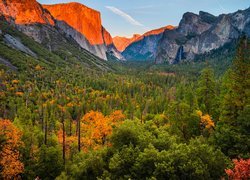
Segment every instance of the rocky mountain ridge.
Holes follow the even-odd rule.
[[[194,60],[196,56],[205,54],[222,47],[225,45],[234,41],[244,34],[250,38],[250,8],[244,10],[240,10],[234,13],[226,14],[215,16],[206,12],[200,11],[198,15],[190,12],[185,13],[182,18],[177,28],[170,29],[166,29],[162,34],[140,39],[126,48],[122,53],[125,58],[129,60],[154,60],[156,64],[164,63],[166,62],[171,64],[178,63],[181,61],[190,61]]]
[[[61,40],[68,41],[74,41],[82,48],[90,52],[101,59],[107,60],[110,55],[116,59],[123,60],[153,60],[158,64],[167,62],[171,64],[178,63],[182,61],[193,61],[197,56],[209,53],[226,45],[238,39],[244,34],[250,38],[250,8],[233,13],[216,16],[202,11],[197,14],[189,12],[185,13],[177,27],[169,26],[150,31],[142,35],[135,35],[131,38],[118,37],[112,38],[110,34],[102,25],[101,16],[100,12],[94,10],[79,3],[70,3],[51,5],[41,5],[35,0],[0,0],[0,16],[6,20],[20,31],[31,37],[36,41],[43,45],[51,51],[57,51]]]
[[[115,45],[120,52],[123,52],[127,47],[135,42],[136,42],[143,39],[145,37],[153,35],[157,35],[163,33],[165,30],[170,29],[174,29],[174,26],[169,25],[161,28],[160,28],[149,31],[141,35],[139,34],[135,34],[130,38],[117,36],[113,38],[114,45]]]
[[[12,21],[16,24],[22,25],[27,24],[35,24],[33,23],[47,24],[54,25],[54,20],[50,13],[44,9],[43,9],[41,5],[34,0],[21,0],[23,1],[17,0],[0,0],[0,15],[3,15],[7,20]]]
[[[138,37],[126,47],[126,48],[122,53],[123,56],[128,60],[154,60],[156,56],[156,52],[158,43],[162,36],[165,30],[166,31],[175,29],[175,27],[170,25],[169,25],[158,29],[157,29],[149,31]]]
[[[123,52],[126,48],[127,47],[132,43],[138,39],[141,35],[139,34],[134,34],[131,38],[125,37],[117,36],[113,38],[113,41],[117,49],[121,52]]]
[[[250,38],[250,8],[238,11],[234,13],[227,14],[223,14],[218,16],[214,16],[208,13],[200,11],[199,14],[189,13],[185,13],[178,27],[171,31],[165,31],[158,45],[157,50],[155,62],[158,64],[161,63],[166,62],[171,64],[180,62],[181,61],[189,61],[194,60],[196,56],[208,53],[236,40],[244,34]]]
[[[54,42],[52,42],[49,36],[50,32],[53,31],[74,39],[81,47],[87,50],[102,59],[107,60],[107,53],[111,53],[121,60],[125,60],[113,45],[112,47],[113,42],[111,37],[107,30],[102,26],[100,13],[79,3],[72,3],[49,6],[45,5],[43,6],[39,4],[36,0],[0,0],[0,16],[2,16],[19,30],[31,37],[39,43],[43,43],[52,51]],[[55,8],[52,13],[51,11]]]

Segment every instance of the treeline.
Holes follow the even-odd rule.
[[[249,160],[250,144],[250,95],[250,84],[249,80],[250,62],[250,43],[246,38],[242,38],[231,68],[222,76],[215,78],[214,71],[210,66],[202,70],[198,78],[194,76],[187,77],[186,73],[163,72],[155,67],[149,71],[145,70],[140,72],[126,67],[122,73],[107,73],[88,71],[79,65],[61,67],[55,70],[38,61],[29,63],[25,70],[17,73],[12,71],[1,69],[0,74],[0,125],[0,174],[3,179],[19,178],[26,179],[33,179],[37,176],[43,179],[164,179],[219,179],[223,177],[238,178],[250,178],[239,172],[238,163],[243,167],[249,167]],[[231,159],[241,159],[235,162],[235,170]],[[243,173],[245,168],[240,169]]]

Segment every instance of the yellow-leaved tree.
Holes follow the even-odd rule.
[[[211,130],[213,130],[215,126],[214,122],[209,114],[202,115],[204,114],[199,110],[198,109],[197,114],[200,118],[200,124],[202,131],[211,132]]]
[[[18,128],[14,126],[10,120],[0,119],[0,140],[1,138],[0,145],[0,165],[1,171],[0,178],[7,179],[17,179],[24,170],[24,166],[22,162],[20,160],[20,153],[18,150],[22,145],[23,147],[23,143],[21,140],[22,133]]]
[[[106,144],[107,144],[107,138],[112,132],[112,128],[119,125],[125,118],[125,116],[122,112],[122,111],[117,110],[119,111],[114,111],[113,113],[108,116],[104,116],[101,112],[93,111],[91,111],[85,115],[82,119],[81,134],[82,139],[83,147],[84,150],[93,149],[97,149],[102,146]]]

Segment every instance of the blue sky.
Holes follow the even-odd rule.
[[[237,11],[239,9],[245,9],[250,7],[250,0],[73,0],[73,1],[82,3],[87,6],[97,10],[101,12],[102,18],[102,23],[105,28],[110,32],[112,36],[116,36],[116,35],[129,37],[136,33],[141,34],[147,31],[168,25],[178,25],[183,13],[188,12],[186,11],[197,13],[201,10],[216,15],[224,13],[228,13]],[[72,0],[37,0],[42,4],[52,4],[61,3],[72,2]]]

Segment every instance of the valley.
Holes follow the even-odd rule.
[[[249,131],[250,113],[250,8],[232,13],[214,16],[201,10],[199,14],[185,13],[178,27],[169,25],[140,35],[136,34],[131,38],[117,36],[113,38],[102,24],[101,13],[80,3],[71,3],[51,5],[42,5],[34,0],[0,0],[0,149],[0,179],[55,179],[59,180],[92,179],[237,179],[249,179],[250,135]]]

